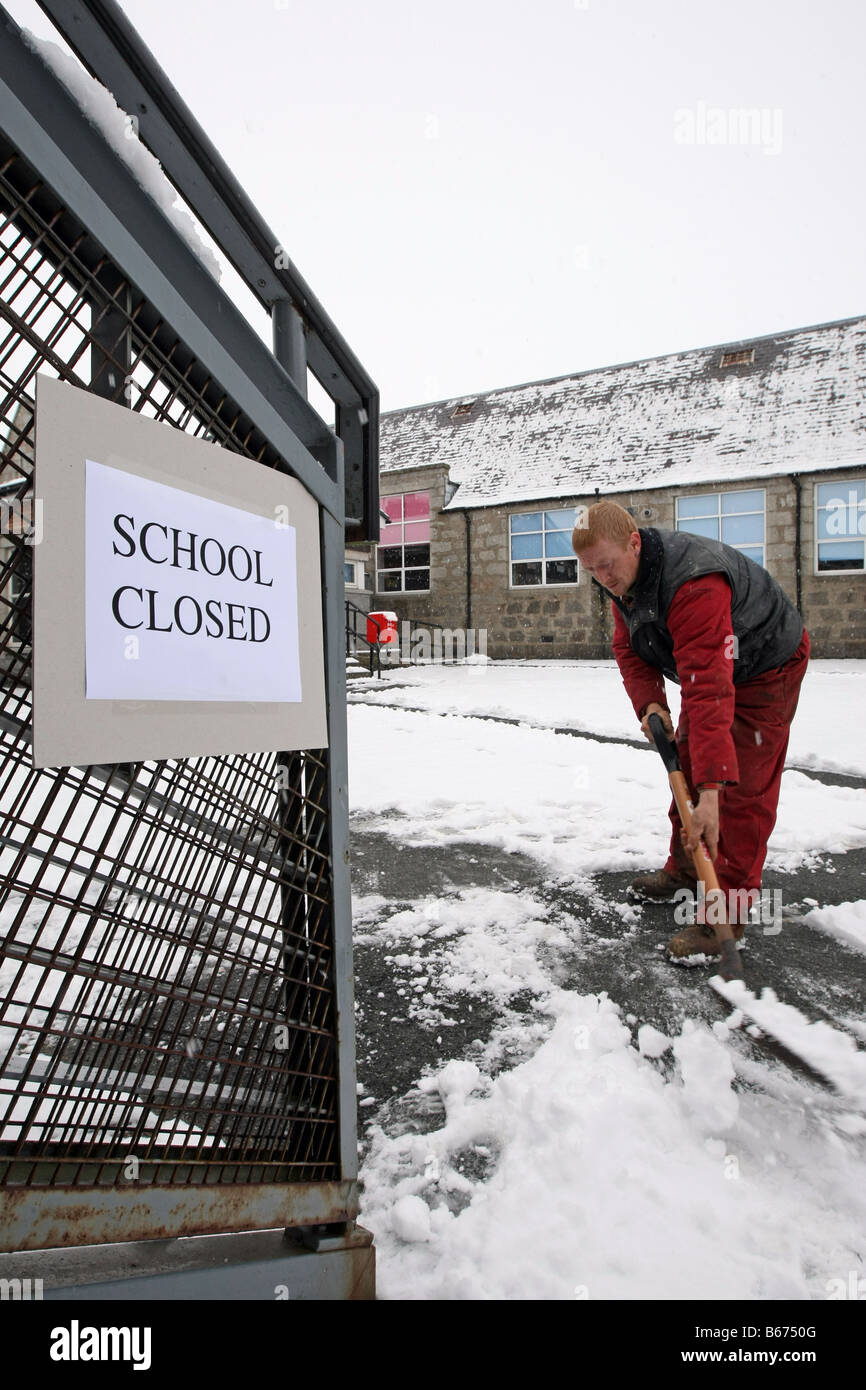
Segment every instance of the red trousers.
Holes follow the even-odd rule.
[[[781,780],[790,731],[809,657],[810,641],[806,631],[795,654],[783,665],[735,687],[735,712],[731,730],[738,760],[739,783],[723,787],[719,793],[719,849],[715,867],[721,889],[759,889],[768,841],[775,823]],[[681,822],[673,801],[669,813],[673,830],[666,870],[694,875],[694,867],[680,840]],[[677,744],[681,765],[691,792],[691,801],[696,804],[688,746],[688,724],[684,707],[677,727]]]

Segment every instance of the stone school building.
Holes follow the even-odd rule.
[[[594,658],[610,656],[610,602],[582,573],[569,541],[578,508],[607,497],[630,509],[638,525],[689,530],[732,544],[768,569],[798,605],[810,632],[815,657],[866,657],[866,316],[727,345],[704,348],[387,413],[381,418],[381,508],[388,518],[369,564],[372,609],[393,610],[399,618],[486,633],[486,652],[492,658]]]

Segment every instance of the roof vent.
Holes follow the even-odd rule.
[[[456,406],[451,416],[451,420],[455,419],[465,417],[470,415],[472,411],[475,401],[464,402]]]
[[[750,365],[754,363],[755,357],[755,348],[722,353],[720,364],[721,369],[738,366]]]

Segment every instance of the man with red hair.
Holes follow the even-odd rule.
[[[572,545],[588,575],[611,595],[614,619],[613,650],[626,688],[646,738],[650,714],[659,713],[670,739],[676,737],[681,765],[696,805],[688,841],[673,802],[670,811],[672,831],[668,860],[660,871],[637,878],[631,886],[636,895],[655,901],[671,900],[681,886],[694,888],[695,874],[689,854],[704,837],[724,893],[759,890],[769,836],[774,825],[789,733],[809,655],[809,639],[797,610],[767,571],[732,546],[686,532],[637,527],[630,513],[614,502],[602,501],[581,512]],[[671,938],[667,951],[676,959],[719,951],[712,928],[698,922]],[[680,720],[675,735],[663,686],[665,677],[679,682],[682,692]],[[732,923],[735,938],[742,937],[745,923]]]

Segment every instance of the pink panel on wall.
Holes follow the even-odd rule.
[[[430,521],[419,522],[407,523],[405,526],[405,540],[407,544],[426,542],[430,540]]]
[[[402,537],[403,529],[400,524],[383,524],[380,529],[380,544],[384,544],[393,545],[402,543]]]
[[[404,494],[404,511],[406,520],[418,520],[422,518],[429,518],[430,512],[429,492]]]
[[[387,497],[381,498],[381,507],[393,521],[399,522],[401,519],[401,495]]]

